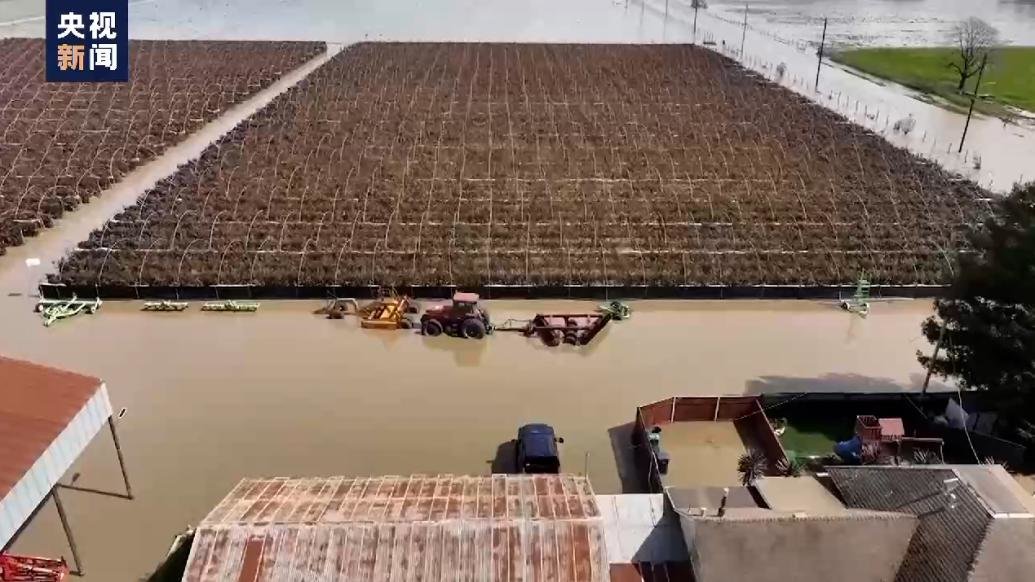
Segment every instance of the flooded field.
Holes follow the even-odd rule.
[[[828,40],[835,44],[862,46],[923,46],[948,44],[947,37],[955,23],[972,16],[980,17],[1000,30],[1003,40],[1016,45],[1035,45],[1035,3],[1030,0],[985,0],[978,2],[963,0],[873,0],[862,2],[855,0],[754,0],[749,2],[749,22],[783,38],[818,40],[824,17],[829,18]],[[739,22],[743,19],[745,2],[738,0],[710,0],[708,9],[721,17]],[[689,0],[678,0],[687,4]]]
[[[551,422],[563,438],[562,459],[565,470],[588,473],[598,493],[613,493],[636,477],[629,472],[628,426],[638,405],[677,395],[735,394],[799,390],[916,390],[924,373],[913,357],[916,349],[928,349],[918,325],[930,311],[929,301],[878,302],[867,320],[847,314],[830,301],[635,302],[633,319],[610,326],[587,349],[549,348],[516,334],[503,334],[478,342],[358,329],[355,320],[333,321],[312,314],[320,302],[266,302],[256,314],[183,313],[144,314],[139,303],[107,302],[99,313],[44,328],[32,310],[34,286],[45,268],[25,266],[26,258],[38,258],[47,266],[129,198],[148,176],[135,172],[124,190],[114,189],[0,259],[0,352],[91,374],[106,379],[115,408],[128,408],[119,428],[136,497],[133,501],[69,491],[64,496],[90,581],[131,580],[152,568],[177,530],[200,519],[242,476],[441,473],[485,473],[508,466],[517,425],[530,421]],[[80,473],[79,486],[119,492],[120,476],[109,437],[101,435],[70,472]],[[20,539],[16,550],[41,554],[68,553],[53,508],[48,506]],[[549,310],[584,310],[594,306],[583,302],[495,301],[487,304],[496,322]]]
[[[196,523],[242,476],[435,473],[482,474],[507,465],[516,426],[529,421],[550,422],[565,439],[561,457],[565,470],[589,474],[598,493],[618,492],[629,468],[615,461],[628,455],[628,429],[637,405],[676,395],[734,394],[797,390],[915,390],[923,375],[913,353],[925,347],[918,324],[929,312],[929,302],[909,301],[877,304],[868,320],[849,315],[827,302],[635,302],[633,319],[611,326],[588,348],[549,348],[516,334],[502,334],[479,342],[359,329],[354,320],[331,321],[312,314],[318,302],[265,303],[257,314],[206,314],[193,309],[183,314],[143,314],[138,303],[106,303],[100,313],[44,329],[31,309],[32,298],[9,293],[28,293],[18,256],[0,258],[0,318],[4,323],[0,352],[92,374],[106,379],[115,408],[128,408],[119,428],[136,499],[132,501],[69,491],[64,495],[90,581],[129,580],[148,571],[165,550],[172,534],[188,523]],[[119,492],[119,472],[108,436],[98,436],[74,468],[80,486]],[[68,554],[52,507],[46,508],[17,544],[20,552]],[[497,321],[545,310],[587,309],[585,302],[490,302],[488,306]],[[51,237],[46,234],[11,253],[16,256]]]
[[[548,348],[515,334],[477,342],[360,330],[353,321],[330,321],[311,314],[318,302],[265,303],[257,314],[158,314],[139,313],[140,304],[108,302],[99,313],[44,329],[32,308],[35,284],[67,250],[151,185],[237,122],[225,116],[141,172],[131,172],[122,183],[0,259],[0,352],[99,376],[107,382],[114,406],[128,409],[119,429],[136,500],[67,491],[63,496],[84,561],[87,582],[119,582],[144,576],[164,554],[173,534],[200,519],[243,476],[443,473],[486,473],[505,464],[517,425],[534,420],[550,422],[565,439],[561,458],[566,470],[588,473],[598,493],[616,493],[627,479],[627,428],[638,405],[674,395],[734,394],[802,390],[916,390],[924,376],[914,351],[928,348],[918,326],[930,312],[929,301],[878,302],[867,320],[844,313],[832,302],[635,302],[633,320],[611,326],[588,349]],[[348,41],[382,37],[430,40],[601,41],[618,42],[672,40],[675,33],[649,12],[641,19],[632,8],[588,0],[560,4],[541,0],[503,6],[481,2],[426,2],[414,11],[411,2],[332,3],[325,0],[233,2],[215,6],[200,0],[156,0],[133,4],[134,35],[143,38],[310,38]],[[120,476],[109,438],[102,434],[73,468],[81,486],[119,492]],[[15,547],[25,553],[69,555],[52,506],[46,506]],[[0,22],[20,21],[0,29],[0,34],[40,34],[39,4],[25,0],[0,0]],[[546,310],[585,309],[593,304],[565,302],[489,302],[496,321]],[[29,258],[40,259],[41,267],[26,267]]]

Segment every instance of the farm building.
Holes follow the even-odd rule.
[[[427,580],[468,579],[602,581],[608,578],[601,516],[587,479],[578,477],[498,476],[488,477],[410,477],[286,479],[245,479],[198,526],[184,577],[185,582],[292,579],[310,574],[316,578],[377,581],[416,576]]]
[[[0,553],[7,551],[21,532],[48,500],[53,500],[66,534],[77,570],[82,568],[70,526],[58,492],[59,481],[91,441],[107,424],[113,437],[126,488],[125,498],[132,497],[106,386],[98,379],[0,356],[0,451],[4,451],[0,458]]]
[[[1027,549],[1035,538],[1034,502],[1000,466],[935,465],[906,467],[840,466],[815,476],[762,478],[747,488],[729,487],[716,498],[671,489],[661,494],[594,495],[586,478],[572,475],[496,475],[476,477],[434,476],[356,478],[244,479],[198,525],[186,565],[184,582],[294,579],[361,580],[580,580],[699,582],[748,579],[779,582],[793,571],[795,580],[863,582],[893,581],[1021,582],[1034,565]]]
[[[687,580],[689,564],[676,518],[667,510],[661,495],[595,495],[586,477],[567,475],[497,475],[479,477],[431,476],[361,478],[244,479],[209,514],[197,528],[183,578],[185,582],[294,579],[361,580],[368,581],[401,579],[428,580],[628,581],[648,579],[654,571],[678,573],[674,580]]]

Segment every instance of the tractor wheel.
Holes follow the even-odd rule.
[[[423,323],[422,328],[423,334],[429,336],[433,337],[441,335],[443,332],[443,326],[439,321],[435,320],[428,320]]]
[[[555,347],[560,345],[562,336],[559,330],[545,330],[540,333],[541,340],[546,346]]]
[[[399,322],[399,328],[406,330],[412,329],[416,325],[411,319],[403,317]]]
[[[481,339],[485,337],[486,333],[486,327],[483,321],[475,318],[471,318],[466,320],[462,323],[461,330],[463,337],[473,339]]]

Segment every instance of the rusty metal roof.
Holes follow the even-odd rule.
[[[184,577],[184,582],[304,580],[454,580],[603,581],[609,578],[602,519],[587,478],[567,475],[499,475],[476,477],[434,476],[357,478],[245,479],[199,525]]]
[[[0,500],[4,499],[103,384],[98,379],[27,362],[0,356]]]

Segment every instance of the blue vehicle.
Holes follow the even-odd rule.
[[[563,443],[563,438],[557,438],[554,429],[546,424],[536,423],[521,426],[518,431],[516,447],[516,470],[521,473],[559,473],[560,465],[558,443]]]

